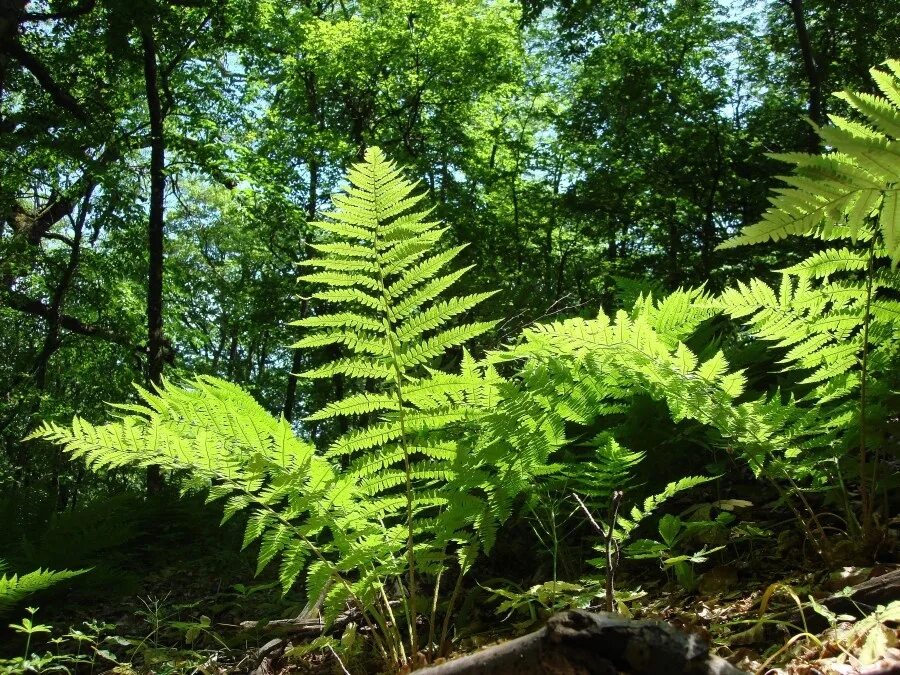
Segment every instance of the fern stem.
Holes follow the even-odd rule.
[[[827,549],[827,536],[819,518],[818,515],[804,495],[802,490],[793,479],[785,470],[785,474],[793,489],[804,506],[809,513],[812,520],[818,530],[822,540],[822,547]]]
[[[381,254],[377,252],[378,286],[383,302],[386,339],[389,345],[394,373],[394,385],[398,408],[397,412],[400,431],[399,443],[403,454],[407,525],[407,549],[408,589],[410,609],[408,625],[412,658],[418,653],[418,641],[416,627],[416,614],[417,596],[414,541],[413,495],[410,457],[408,448],[405,424],[405,411],[406,405],[403,393],[403,372],[401,367],[393,317],[390,310],[391,300],[387,291]],[[374,250],[378,252],[381,221],[377,214],[379,209],[377,201],[373,205],[376,211],[377,224],[374,246]],[[373,189],[373,195],[378,193]]]
[[[857,517],[850,504],[848,488],[844,479],[841,471],[839,458],[835,457],[835,467],[837,479],[840,486],[843,502],[843,506],[847,516],[845,524],[849,534],[852,536],[858,536],[861,531],[861,526]]]
[[[446,559],[446,548],[443,553],[444,557],[442,560],[441,566],[436,576],[432,600],[432,604],[429,625],[428,644],[429,656],[429,660],[433,660],[435,656],[435,640],[437,613],[437,609],[439,597],[440,584],[442,576],[446,568],[442,561]]]
[[[792,502],[787,491],[782,488],[774,478],[767,475],[768,479],[782,498],[784,502],[792,512],[809,540],[816,548],[817,552],[823,560],[828,561],[830,554],[827,544],[827,537],[814,512],[786,471],[784,471],[786,477],[794,486],[796,492],[819,529],[821,534],[821,538],[817,538],[800,511]]]
[[[860,412],[858,457],[860,484],[860,494],[862,513],[862,528],[864,540],[868,540],[871,534],[872,522],[872,500],[866,474],[866,416],[867,394],[868,358],[869,331],[871,320],[871,309],[874,267],[874,237],[869,249],[866,277],[866,299],[863,326],[863,337],[860,382]],[[872,476],[872,486],[875,485],[877,466],[873,461]]]
[[[392,646],[392,651],[395,662],[401,666],[405,665],[407,661],[407,657],[397,622],[391,607],[390,601],[385,592],[383,583],[379,589],[385,608],[387,618],[390,624],[386,620],[382,627],[385,637],[390,639]],[[390,630],[388,624],[393,627]]]
[[[447,642],[451,620],[453,613],[453,609],[460,593],[465,573],[464,569],[460,566],[460,571],[451,594],[445,614],[438,648],[438,656],[445,656],[448,650],[448,646]]]

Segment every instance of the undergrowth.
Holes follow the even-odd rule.
[[[522,592],[494,588],[504,611],[565,606],[558,599],[603,595],[609,609],[620,608],[613,582],[622,558],[654,559],[690,592],[699,586],[695,568],[725,550],[735,519],[730,512],[750,501],[720,499],[701,516],[660,512],[699,487],[717,484],[723,470],[745,471],[775,494],[778,505],[791,510],[811,549],[826,563],[872,559],[889,542],[891,467],[896,466],[900,260],[900,62],[871,72],[882,95],[842,93],[858,121],[832,115],[832,125],[816,129],[832,150],[824,155],[780,155],[795,167],[762,220],[723,244],[725,248],[801,236],[821,244],[822,250],[780,272],[781,282],[750,278],[716,295],[704,289],[679,289],[667,295],[643,292],[619,311],[532,325],[514,340],[479,356],[466,346],[474,338],[489,341],[495,321],[476,321],[477,305],[492,294],[445,295],[467,270],[449,267],[465,245],[441,247],[451,228],[431,220],[425,194],[375,147],[349,171],[345,192],[335,195],[301,279],[315,289],[296,349],[328,349],[332,359],[300,376],[341,382],[344,395],[308,417],[307,422],[343,420],[328,447],[317,448],[283,418],[275,418],[235,384],[204,376],[151,391],[138,387],[138,402],[115,405],[116,420],[105,424],[48,422],[33,435],[61,445],[95,471],[159,465],[186,491],[203,491],[224,502],[224,518],[247,517],[244,547],[259,542],[258,572],[276,561],[283,592],[301,584],[310,605],[320,609],[325,629],[349,614],[365,628],[382,660],[392,668],[413,668],[449,652],[463,582],[480,556],[490,556],[502,525],[540,494],[584,518],[596,568],[586,583],[558,579],[559,540],[556,520],[541,539],[553,557],[553,579]],[[664,449],[701,457],[702,472],[679,471],[650,486],[637,479],[641,465],[663,461],[661,444],[647,441],[658,423],[678,434]],[[751,379],[741,366],[748,354],[758,355],[754,368],[771,377]],[[830,501],[840,512],[836,527],[818,505]],[[315,645],[336,653],[341,644],[328,637]],[[702,538],[725,532],[724,544]],[[663,419],[641,419],[647,409]]]

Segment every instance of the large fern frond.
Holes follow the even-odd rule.
[[[294,347],[311,348],[329,344],[340,345],[348,353],[342,358],[303,374],[309,378],[342,374],[361,381],[356,390],[309,417],[314,420],[366,415],[371,419],[332,442],[328,457],[350,457],[350,473],[359,481],[358,488],[369,500],[382,500],[378,515],[386,525],[408,516],[419,490],[445,483],[458,476],[456,447],[445,431],[471,423],[480,413],[478,395],[486,386],[487,373],[472,365],[471,357],[466,353],[467,366],[454,376],[433,368],[447,352],[490,330],[496,322],[479,322],[448,325],[453,318],[465,315],[492,293],[445,298],[440,297],[466,270],[445,270],[465,247],[437,248],[448,229],[429,218],[429,210],[417,210],[424,196],[378,148],[369,148],[364,161],[350,169],[347,189],[333,198],[334,208],[319,225],[331,238],[314,247],[318,254],[301,265],[318,270],[300,278],[320,289],[312,296],[329,302],[314,315],[295,323],[307,331]],[[454,501],[443,499],[430,503],[435,514],[453,507]],[[390,498],[408,488],[408,501]],[[430,507],[418,501],[417,516]]]
[[[634,319],[621,310],[613,320],[601,313],[596,320],[575,319],[534,327],[524,332],[522,343],[491,355],[496,362],[524,359],[522,382],[516,391],[509,391],[493,419],[499,418],[497,431],[486,437],[499,444],[522,444],[515,454],[518,464],[531,463],[538,467],[547,463],[555,450],[567,443],[565,422],[570,421],[585,425],[602,415],[617,411],[638,392],[666,403],[674,421],[691,419],[713,429],[727,447],[739,447],[755,471],[760,472],[766,463],[781,456],[789,435],[797,432],[799,422],[777,406],[751,401],[739,402],[747,381],[741,373],[732,371],[721,351],[702,362],[684,343],[673,339],[670,331],[661,335],[645,319],[640,310]],[[510,427],[523,428],[523,434]],[[646,307],[642,298],[638,306]]]
[[[758,279],[735,285],[714,301],[721,310],[745,325],[747,335],[768,342],[778,356],[773,368],[786,374],[786,396],[790,394],[790,408],[805,416],[804,431],[793,435],[789,451],[791,471],[806,473],[823,485],[825,476],[837,477],[832,468],[843,458],[840,480],[858,476],[862,484],[864,520],[872,521],[865,468],[869,445],[886,432],[884,410],[889,409],[900,363],[895,345],[900,337],[900,273],[896,270],[900,255],[900,124],[900,61],[887,61],[888,72],[876,68],[870,71],[883,96],[845,92],[840,94],[860,121],[831,115],[831,126],[816,129],[832,152],[823,156],[796,154],[779,156],[796,166],[792,175],[783,179],[789,186],[778,191],[761,222],[743,229],[738,236],[722,245],[726,248],[803,234],[828,243],[829,247],[784,270],[778,288]],[[829,243],[837,239],[845,240],[840,246]],[[854,514],[846,514],[852,527]]]
[[[845,92],[837,94],[868,123],[855,122],[837,115],[830,115],[831,126],[816,127],[817,132],[834,151],[824,156],[790,153],[773,156],[795,166],[793,174],[781,178],[789,187],[777,190],[770,206],[759,223],[743,228],[739,235],[723,243],[721,249],[814,233],[828,240],[834,234],[847,236],[855,242],[874,219],[893,267],[900,261],[900,126],[897,121],[900,117],[900,61],[888,61],[890,73],[874,68],[870,71],[883,96]]]

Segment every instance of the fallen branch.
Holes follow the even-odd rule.
[[[239,624],[241,629],[250,630],[260,629],[284,635],[289,635],[301,637],[312,637],[321,635],[325,630],[325,625],[319,617],[307,617],[302,615],[291,619],[281,619],[269,621],[244,621]],[[355,609],[351,609],[340,614],[328,627],[329,632],[338,631],[351,622],[362,620],[359,611]]]
[[[885,574],[871,578],[852,587],[849,595],[835,594],[818,602],[836,614],[847,614],[860,618],[873,611],[877,605],[885,605],[894,600],[900,599],[900,569],[896,569]],[[828,621],[820,615],[812,611],[809,606],[805,606],[805,611],[807,626],[811,632],[818,632],[828,627]],[[792,618],[799,621],[799,614],[794,614]]]
[[[424,670],[429,675],[484,675],[513,673],[517,675],[548,675],[553,674],[614,675],[623,672],[639,675],[740,675],[744,673],[723,659],[708,653],[708,646],[699,636],[683,633],[663,622],[628,620],[614,614],[571,610],[552,616],[546,626],[530,634]]]

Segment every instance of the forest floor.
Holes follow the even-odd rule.
[[[0,673],[49,672],[170,675],[196,673],[204,675],[286,675],[296,673],[374,673],[380,670],[361,629],[351,645],[346,626],[334,633],[341,656],[331,647],[309,652],[305,647],[316,632],[271,620],[300,616],[304,602],[299,591],[282,596],[273,572],[253,579],[254,551],[239,553],[240,523],[219,530],[209,515],[190,521],[188,507],[171,515],[165,529],[149,531],[127,543],[128,555],[105,553],[108,565],[100,564],[78,584],[34,598],[33,625],[46,625],[52,632],[32,634],[29,661],[21,657],[25,635],[8,630],[0,641]],[[871,675],[900,672],[900,565],[893,561],[875,565],[811,565],[811,555],[790,527],[748,546],[731,547],[699,568],[693,589],[688,591],[647,561],[629,561],[616,578],[617,611],[631,617],[661,619],[708,642],[711,650],[745,672],[799,675]],[[476,570],[457,615],[453,657],[520,635],[540,626],[553,612],[569,607],[605,610],[604,587],[599,581],[546,582],[550,570],[537,554],[519,564],[532,570],[521,588],[495,574],[505,563]],[[861,599],[834,604],[843,589],[861,586],[876,590]],[[28,611],[17,607],[18,614],[5,617],[11,621],[29,617]],[[520,557],[518,540],[508,552],[508,558]],[[147,518],[165,522],[157,512]],[[578,552],[562,552],[574,560]]]

